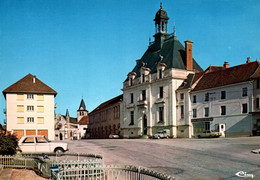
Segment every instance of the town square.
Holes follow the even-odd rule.
[[[38,178],[61,179],[189,179],[217,179],[260,178],[260,137],[260,72],[259,53],[260,3],[256,0],[249,1],[219,0],[208,1],[202,0],[169,1],[165,0],[121,1],[114,0],[94,1],[85,0],[9,1],[0,1],[0,15],[3,19],[0,23],[0,76],[0,88],[2,92],[0,99],[0,106],[3,111],[0,115],[0,179],[14,179],[22,175],[17,175],[17,169],[32,170]]]

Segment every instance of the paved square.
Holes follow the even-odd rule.
[[[90,153],[102,155],[106,165],[112,164],[117,165],[132,165],[144,167],[168,174],[177,178],[178,179],[242,179],[235,175],[238,171],[243,171],[249,174],[253,174],[255,179],[260,179],[260,154],[254,154],[249,151],[260,148],[260,137],[244,137],[242,138],[223,138],[201,139],[162,139],[158,140],[150,139],[100,139],[90,140],[68,141],[70,150],[71,152]]]

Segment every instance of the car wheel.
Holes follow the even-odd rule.
[[[57,147],[59,148],[57,148],[53,151],[57,154],[55,155],[62,156],[60,155],[64,153],[64,152],[63,148]]]
[[[160,136],[158,136],[157,139],[160,139]]]
[[[166,136],[167,140],[169,137],[170,136]]]

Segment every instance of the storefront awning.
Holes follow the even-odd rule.
[[[211,117],[207,118],[201,118],[191,119],[192,124],[193,123],[198,122],[202,122],[213,121],[213,118]]]

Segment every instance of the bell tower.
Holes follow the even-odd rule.
[[[87,116],[88,116],[88,112],[86,108],[85,103],[83,99],[84,98],[82,98],[79,108],[77,111],[77,117],[78,123],[80,121],[82,117]]]
[[[162,3],[160,3],[160,8],[157,12],[154,19],[155,23],[155,35],[154,35],[156,47],[160,49],[161,47],[162,49],[163,40],[164,42],[165,38],[168,34],[168,22],[169,18],[166,11],[162,8]]]

